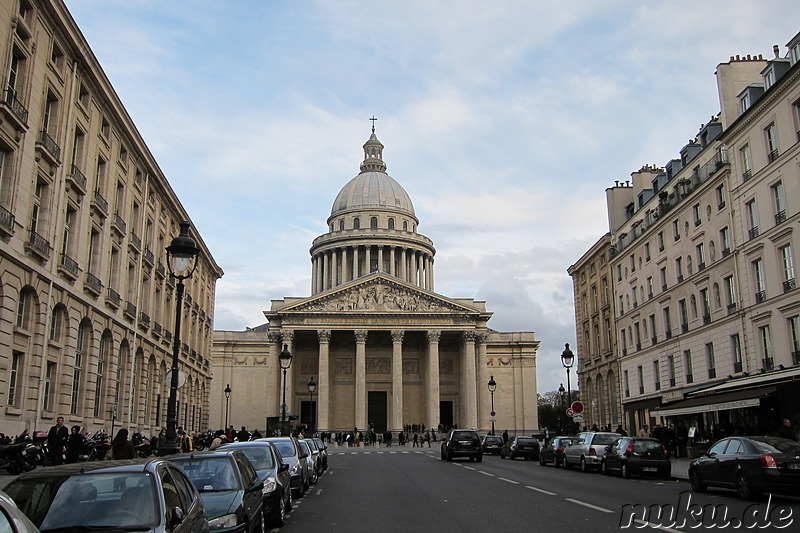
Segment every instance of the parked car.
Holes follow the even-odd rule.
[[[499,455],[504,443],[501,437],[492,435],[487,435],[482,437],[481,444],[483,454],[495,455]]]
[[[302,440],[307,443],[313,459],[313,463],[315,468],[317,479],[321,476],[323,472],[322,455],[317,443],[313,438],[307,438]]]
[[[525,437],[517,436],[505,443],[501,450],[500,455],[501,458],[507,458],[512,460],[520,457],[526,460],[531,459],[538,460],[540,452],[540,444],[534,437]]]
[[[212,532],[262,533],[264,529],[263,501],[262,492],[264,485],[251,464],[242,451],[235,450],[194,452],[187,455],[173,455],[169,458],[182,469],[199,492],[209,519],[209,527]]]
[[[291,478],[291,486],[295,497],[302,497],[310,485],[310,474],[307,463],[305,460],[307,454],[301,451],[296,438],[290,437],[270,437],[255,440],[275,443],[284,461],[290,466],[289,471]]]
[[[624,478],[629,478],[632,474],[643,475],[654,475],[668,480],[671,476],[671,465],[667,450],[659,440],[651,438],[626,436],[619,438],[607,447],[601,458],[601,470],[603,474],[609,475],[613,472],[618,472]]]
[[[282,526],[286,524],[286,515],[292,508],[291,478],[289,472],[289,465],[284,462],[276,446],[269,442],[248,441],[226,444],[217,449],[222,451],[236,449],[241,450],[253,466],[257,474],[264,484],[262,492],[263,498],[263,509],[266,523]]]
[[[572,437],[556,436],[540,450],[539,463],[543,466],[551,462],[556,467],[561,466],[563,462],[564,449],[572,443],[573,439]]]
[[[40,468],[21,475],[6,485],[5,491],[34,525],[44,532],[51,530],[98,531],[124,530],[157,533],[181,533],[210,532],[207,517],[200,495],[182,470],[163,458],[77,463]]]
[[[317,484],[318,478],[317,469],[314,456],[310,446],[307,441],[303,439],[299,439],[298,442],[302,455],[306,463],[309,476],[309,486]]]
[[[322,462],[323,471],[328,469],[328,461],[327,446],[321,438],[315,437],[312,439],[316,443],[319,450]]]
[[[478,462],[482,462],[482,452],[481,443],[477,431],[460,429],[455,429],[450,432],[447,438],[442,441],[441,446],[441,460],[451,461],[457,457],[467,457]]]
[[[577,435],[569,446],[564,449],[564,456],[563,467],[567,469],[573,466],[579,465],[582,472],[587,472],[593,469],[599,469],[601,457],[604,452],[605,447],[612,443],[621,436],[617,433],[605,432],[582,432]]]
[[[743,500],[757,499],[763,492],[794,494],[800,493],[800,443],[785,438],[758,436],[724,438],[712,445],[704,455],[690,462],[689,477],[693,491],[704,492],[709,486],[735,489]]]
[[[12,499],[4,493],[0,491],[0,532],[31,533],[40,533],[40,531],[28,518],[25,514],[20,511]]]

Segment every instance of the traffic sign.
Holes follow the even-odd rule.
[[[582,424],[584,421],[584,415],[582,414],[575,414],[573,417],[573,422],[580,424]]]
[[[496,416],[496,412],[495,411],[491,411],[490,414],[493,418],[494,417]]]
[[[567,408],[566,411],[567,416],[572,417],[574,416],[574,412],[572,408]]]
[[[574,401],[571,405],[572,410],[575,414],[579,414],[583,413],[584,409],[584,405],[582,402],[578,401]]]

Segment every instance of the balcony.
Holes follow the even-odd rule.
[[[108,216],[108,203],[106,199],[101,194],[99,189],[95,189],[90,208],[104,219]]]
[[[13,233],[15,218],[13,214],[2,206],[0,206],[0,230],[8,236],[11,236]]]
[[[745,171],[742,176],[743,181],[745,182],[752,178],[752,170],[749,169]]]
[[[84,291],[96,297],[102,293],[103,287],[101,280],[96,276],[90,272],[87,272],[84,284]]]
[[[737,310],[737,304],[738,303],[734,302],[727,305],[727,311],[729,315],[735,313]]]
[[[29,233],[29,238],[25,245],[25,250],[39,257],[43,261],[49,260],[51,252],[51,248],[48,240],[47,240],[35,231],[31,230]]]
[[[725,208],[726,206],[726,202],[724,201],[722,201],[718,203],[718,210],[721,210]]]
[[[628,349],[624,348],[622,350],[622,357],[628,356],[627,355],[627,350]]]
[[[677,277],[677,282],[680,283],[684,281],[684,277],[683,274],[678,274]]]
[[[779,151],[777,148],[769,152],[768,157],[768,161],[771,163],[778,159],[779,155]]]
[[[641,342],[637,342],[636,345],[636,349],[637,351],[641,351]]]
[[[80,195],[85,195],[87,188],[87,178],[74,163],[71,167],[70,172],[67,174],[66,179],[67,183],[71,185]]]
[[[172,342],[173,336],[171,331],[166,329],[165,329],[163,333],[163,335],[162,339],[165,344],[168,344]]]
[[[79,272],[79,267],[77,262],[66,254],[62,253],[60,259],[58,266],[58,270],[60,274],[66,277],[72,281],[74,281],[78,278]]]
[[[154,321],[152,327],[152,334],[156,337],[160,337],[162,333],[162,327],[160,323]]]
[[[666,292],[668,288],[667,284],[662,284],[661,286],[661,290],[662,292]]]
[[[773,370],[774,368],[774,359],[770,357],[767,357],[762,359],[762,368],[766,371]]]
[[[123,310],[124,315],[131,320],[135,320],[136,318],[137,309],[135,305],[130,301],[126,301]]]
[[[143,312],[139,312],[139,327],[145,330],[149,329],[150,325],[150,316]]]
[[[699,262],[697,266],[698,266],[698,272],[704,270],[706,267],[706,263],[704,262]]]
[[[142,245],[141,240],[133,230],[129,233],[129,246],[134,249],[138,252],[141,252],[141,247]]]
[[[665,337],[666,339],[670,339],[672,338],[672,334],[671,329],[667,329],[665,332]]]
[[[785,210],[782,210],[775,214],[775,224],[778,225],[786,221],[787,216]]]
[[[171,275],[166,276],[166,283],[169,288],[172,289],[175,287],[175,281],[174,277],[170,274]]]
[[[785,280],[783,283],[783,287],[784,293],[786,293],[796,289],[796,284],[795,277],[791,279]]]
[[[722,255],[723,257],[727,257],[731,252],[730,248],[726,248],[728,247],[722,249]]]
[[[669,382],[669,386],[671,387],[675,387],[676,386],[676,382],[675,378],[670,378]]]
[[[11,89],[7,89],[4,94],[4,98],[0,107],[16,129],[23,131],[27,130],[28,111],[16,97],[16,91]]]
[[[759,235],[759,226],[755,226],[749,229],[749,239],[754,239],[758,237]]]
[[[125,237],[127,227],[125,222],[120,215],[116,210],[112,217],[112,222],[111,226],[114,231],[121,237]]]
[[[41,130],[39,138],[36,144],[37,149],[39,150],[52,165],[59,165],[60,163],[61,149],[55,141],[46,130]]]
[[[711,323],[711,318],[710,314],[704,314],[702,318],[704,326]]]
[[[740,361],[735,361],[734,364],[734,373],[741,373],[743,368],[742,362]]]
[[[685,333],[689,331],[689,328],[688,323],[682,323],[681,326],[682,333]]]
[[[757,304],[763,303],[767,298],[766,296],[766,292],[763,290],[756,293],[755,294],[755,299]]]
[[[121,303],[121,296],[116,291],[109,287],[106,294],[105,301],[108,306],[113,308],[118,309]]]
[[[149,246],[145,248],[143,255],[143,259],[146,264],[152,267],[154,264],[154,255],[152,251]]]
[[[155,268],[156,274],[163,278],[165,275],[166,270],[164,264],[159,260],[161,259],[157,260]]]

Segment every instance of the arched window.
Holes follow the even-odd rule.
[[[393,230],[395,229],[395,222],[393,218],[389,218],[388,221],[388,229]]]
[[[354,218],[353,223],[353,229],[360,229],[360,219],[358,218]]]
[[[339,223],[339,230],[342,231],[345,229],[344,224],[344,220],[340,220]]]
[[[372,217],[370,220],[370,229],[374,230],[378,228],[378,221],[377,217]]]
[[[54,308],[51,317],[49,331],[49,340],[58,343],[63,343],[64,334],[67,323],[66,307],[62,304],[58,303]]]
[[[403,231],[408,231],[408,223],[407,221],[403,221]]]
[[[597,396],[599,413],[598,422],[603,426],[607,420],[606,415],[606,409],[605,387],[604,388],[605,382],[599,374],[596,379],[597,391]]]
[[[91,324],[87,318],[79,327],[77,333],[75,359],[75,363],[73,368],[73,372],[71,388],[70,413],[75,415],[79,414],[82,397],[81,390],[85,365],[88,358],[88,348],[91,342]]]
[[[97,371],[95,383],[95,394],[93,416],[96,418],[103,418],[107,415],[103,411],[103,402],[105,379],[110,361],[108,360],[111,349],[112,339],[110,331],[105,331],[101,337],[98,351],[97,366]]]
[[[29,329],[33,326],[33,318],[35,302],[35,290],[29,286],[24,288],[20,292],[19,299],[17,308],[16,325],[18,328]]]

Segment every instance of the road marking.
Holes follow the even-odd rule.
[[[519,482],[509,479],[502,477],[498,477],[498,479],[509,483],[519,485]]]
[[[484,475],[492,477],[497,477],[493,474],[485,471],[480,470],[478,472]]]
[[[683,533],[678,530],[670,528],[662,525],[658,524],[651,523],[637,519],[633,519],[635,523],[640,524],[645,527],[649,527],[665,531],[671,533]]]
[[[613,513],[614,511],[601,507],[597,506],[578,500],[570,498],[566,498],[566,500],[576,504],[584,506],[601,512],[608,513]]]
[[[476,471],[476,469],[472,467],[466,466],[468,467],[464,467],[464,468],[469,470]]]
[[[543,493],[549,495],[554,496],[557,494],[546,490],[531,486],[525,486],[525,488],[526,488]]]

